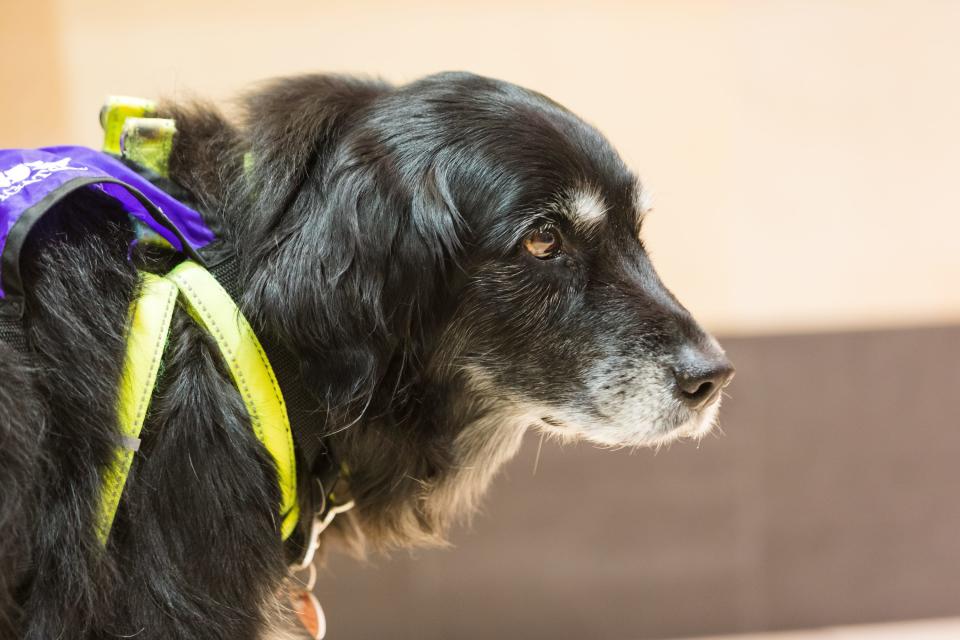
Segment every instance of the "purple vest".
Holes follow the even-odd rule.
[[[112,156],[80,146],[61,146],[38,149],[0,149],[0,299],[23,296],[20,276],[20,251],[31,228],[52,206],[77,189],[97,189],[115,200],[134,218],[170,242],[174,248],[196,259],[198,250],[212,242],[215,237],[198,212],[179,202]]]

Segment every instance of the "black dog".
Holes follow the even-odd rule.
[[[499,466],[515,452],[527,427],[607,445],[655,445],[682,436],[700,436],[710,429],[732,369],[719,348],[659,281],[637,235],[645,212],[640,185],[601,134],[546,97],[510,84],[466,74],[448,72],[400,88],[342,77],[310,76],[275,81],[248,97],[245,122],[233,124],[212,107],[168,105],[161,111],[179,127],[169,167],[174,181],[202,211],[243,264],[243,309],[259,333],[272,336],[295,354],[317,402],[316,430],[350,469],[345,488],[358,506],[332,533],[381,547],[440,541],[451,519],[469,512]],[[0,627],[4,638],[281,638],[283,606],[279,597],[289,559],[278,536],[276,479],[269,457],[251,430],[245,408],[210,338],[179,309],[149,417],[106,551],[93,532],[101,477],[115,447],[117,388],[124,350],[124,321],[138,281],[127,254],[132,232],[125,216],[91,193],[59,207],[55,234],[36,231],[27,252],[27,339],[37,358],[29,363],[0,342]],[[164,257],[143,254],[133,260],[142,268],[161,267]]]

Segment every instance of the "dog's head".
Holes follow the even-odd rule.
[[[644,188],[598,131],[543,96],[510,85],[457,77],[448,97],[437,102],[433,126],[457,145],[445,164],[451,209],[462,215],[471,234],[460,254],[465,275],[452,321],[444,329],[445,348],[438,351],[440,364],[458,367],[478,390],[507,399],[536,425],[565,439],[582,438],[604,445],[656,445],[680,436],[703,436],[714,424],[722,391],[734,372],[717,341],[705,332],[658,278],[641,239],[642,221],[649,208]]]
[[[253,95],[248,126],[254,211],[240,237],[252,239],[244,251],[250,266],[252,307],[262,313],[260,324],[274,329],[303,355],[308,375],[326,395],[327,407],[354,407],[369,417],[393,414],[399,427],[392,441],[387,428],[378,429],[381,459],[407,447],[422,452],[466,447],[456,419],[448,396],[467,397],[496,413],[568,438],[581,438],[605,445],[657,445],[679,436],[700,436],[710,429],[733,369],[720,348],[658,279],[641,239],[646,197],[641,185],[601,134],[552,100],[514,85],[466,74],[448,72],[399,88],[324,75],[280,81]],[[431,463],[403,471],[417,482],[428,485],[443,464],[438,453]]]

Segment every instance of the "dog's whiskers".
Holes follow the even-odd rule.
[[[533,466],[532,475],[535,476],[537,472],[543,443],[545,437],[545,433],[541,432],[538,444],[538,446]]]

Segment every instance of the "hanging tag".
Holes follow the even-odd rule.
[[[300,622],[314,640],[322,640],[326,633],[326,622],[323,610],[319,602],[311,592],[305,589],[292,588],[290,592],[290,599],[292,607]]]

